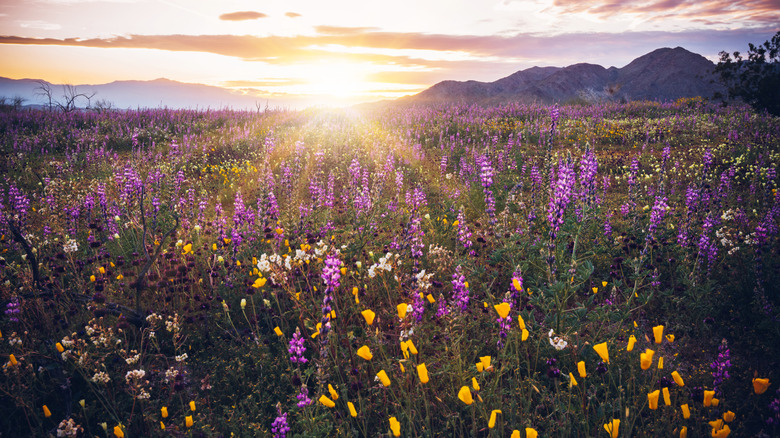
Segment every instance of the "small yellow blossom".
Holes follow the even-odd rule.
[[[662,390],[662,393],[665,405],[667,406],[671,406],[671,405],[670,393],[668,387],[664,387]]]
[[[361,311],[361,314],[364,318],[366,322],[369,326],[373,324],[375,316],[375,312],[369,309],[368,309]]]
[[[323,405],[329,408],[331,408],[335,407],[335,404],[333,400],[324,395],[322,395],[319,399],[318,401]]]
[[[328,384],[328,390],[333,400],[338,400],[339,396],[338,392],[335,389],[331,384]]]
[[[396,437],[400,436],[400,426],[401,428],[400,422],[395,418],[397,417],[390,417],[389,421],[391,430],[392,431],[394,436]]]
[[[163,407],[162,406],[161,411],[162,418],[167,418],[168,416],[168,412],[167,407]]]
[[[411,354],[416,355],[418,354],[418,351],[415,346],[412,340],[410,339],[406,341],[406,344]]]
[[[190,416],[186,416],[185,420],[185,424],[187,428],[192,427],[193,423],[193,418],[190,414]]]
[[[391,383],[391,382],[388,376],[384,370],[379,370],[381,371],[377,373],[377,376],[385,387],[389,387]]]
[[[574,376],[571,372],[569,372],[570,382],[570,387],[577,386],[578,384]]]
[[[59,353],[63,353],[64,352],[64,348],[61,343],[58,342],[56,345],[56,348]]]
[[[640,360],[641,370],[645,370],[649,369],[652,363],[652,360],[655,353],[654,351],[650,349],[646,349],[646,351],[645,352],[640,354]]]
[[[653,328],[654,340],[656,344],[661,344],[663,339],[663,335],[664,327],[663,325],[659,325],[654,327]]]
[[[429,382],[429,378],[427,368],[425,363],[422,363],[417,365],[417,370],[420,381],[424,384]]]
[[[735,413],[731,411],[728,411],[723,414],[723,420],[727,423],[728,423],[732,422],[735,418]]]
[[[526,329],[526,325],[524,320],[522,316],[520,315],[518,315],[518,322],[521,329],[524,330]]]
[[[610,438],[617,438],[619,435],[619,431],[620,419],[613,419],[611,422],[603,425],[604,428],[610,436]]]
[[[196,410],[196,406],[194,401],[190,401],[189,404],[190,409],[191,411],[195,411]]]
[[[770,386],[770,382],[768,378],[754,378],[752,381],[754,393],[759,395],[765,393],[769,386]]]
[[[608,343],[604,342],[603,343],[597,344],[593,346],[593,348],[598,354],[604,362],[609,363],[609,357],[607,344]]]
[[[683,414],[683,418],[685,419],[689,419],[690,417],[690,412],[688,404],[684,404],[680,406]]]
[[[280,337],[284,334],[283,333],[281,329],[277,326],[274,329],[275,334]]]
[[[585,362],[583,361],[579,361],[577,364],[578,371],[579,375],[581,378],[585,378],[587,375],[586,371]]]
[[[528,339],[529,335],[529,331],[524,328],[522,330],[522,334],[521,339],[522,341],[526,341]]]
[[[358,349],[357,354],[362,358],[368,361],[372,360],[373,356],[368,346],[364,345]]]
[[[501,304],[494,305],[494,307],[501,319],[506,319],[509,313],[510,309],[510,304],[506,302],[502,302]]]
[[[495,426],[497,414],[502,414],[501,410],[492,410],[488,425],[490,429],[493,429]]]
[[[458,394],[458,397],[461,401],[467,405],[471,405],[473,402],[473,400],[470,389],[469,390],[468,386],[463,386],[460,390]]]
[[[353,403],[352,402],[348,402],[348,407],[350,414],[353,418],[356,417],[357,417],[357,412]]]
[[[678,372],[677,371],[673,371],[671,374],[673,378],[673,379],[678,386],[682,387],[684,386],[684,382],[682,378]]]
[[[47,406],[48,405],[43,405],[43,407],[42,407],[44,415],[47,418],[52,416],[51,412]]]
[[[472,386],[474,389],[474,390],[478,391],[480,390],[480,386],[478,382],[475,377],[472,377]]]
[[[649,409],[653,410],[657,410],[658,401],[660,393],[660,390],[656,390],[648,394],[648,397]]]
[[[703,405],[706,407],[710,407],[712,405],[712,401],[714,396],[714,390],[705,390],[704,393],[703,401]]]
[[[398,305],[397,306],[397,312],[398,316],[402,319],[405,318],[406,314],[408,310],[408,306],[406,303],[402,303]]]
[[[632,351],[637,340],[635,336],[633,335],[632,334],[629,338],[627,347],[627,351]]]
[[[119,426],[115,426],[113,430],[113,432],[116,438],[124,438],[124,433],[121,427]]]
[[[531,428],[525,428],[526,436],[526,438],[536,438],[538,437],[538,433],[535,429]],[[519,437],[519,432],[518,435]]]

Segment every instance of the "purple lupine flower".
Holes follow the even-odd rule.
[[[489,218],[491,224],[495,224],[495,198],[491,189],[489,188],[492,186],[494,173],[492,166],[488,157],[483,155],[482,155],[477,158],[477,166],[479,167],[480,175],[480,182],[482,186],[485,197],[486,212]]]
[[[340,269],[341,262],[336,251],[326,257],[325,264],[321,276],[326,287],[324,292],[320,333],[320,340],[323,345],[327,343],[327,336],[331,326],[331,313],[332,309],[331,304],[333,301],[333,293],[340,284],[339,280],[341,276]],[[323,358],[327,353],[326,348],[321,348],[320,353]]]
[[[448,308],[446,300],[442,293],[440,294],[438,299],[438,303],[436,315],[437,318],[440,318],[449,314],[449,308]]]
[[[277,404],[278,415],[273,422],[271,428],[274,438],[286,438],[287,434],[290,430],[287,419],[287,413],[283,413],[281,409],[281,405]]]
[[[596,179],[595,179],[598,169],[598,162],[595,155],[588,146],[586,149],[580,161],[580,175],[579,179],[580,191],[579,196],[585,208],[590,207],[596,200]]]
[[[653,206],[651,212],[650,222],[646,238],[646,241],[650,241],[654,239],[656,230],[660,226],[663,219],[669,207],[667,203],[667,198],[665,197],[656,196],[654,205]]]
[[[564,215],[566,208],[572,200],[575,177],[573,166],[568,161],[559,163],[557,180],[553,188],[548,207],[548,222],[551,228],[550,234],[553,241],[564,222]]]
[[[287,352],[291,354],[290,358],[291,362],[296,363],[303,364],[309,361],[303,356],[306,349],[304,345],[305,339],[301,336],[300,329],[297,327],[293,337],[289,342],[289,347]]]
[[[458,223],[457,228],[457,238],[458,242],[462,244],[465,249],[470,248],[473,244],[471,240],[471,232],[465,222],[465,217],[464,213],[463,208],[459,208],[459,213],[456,219]]]
[[[469,297],[469,291],[466,285],[465,277],[462,273],[462,269],[461,265],[458,265],[452,277],[453,293],[452,298],[453,305],[459,307],[461,311],[465,311],[467,309],[470,298]]]
[[[312,402],[308,395],[309,394],[308,387],[304,384],[302,384],[299,394],[296,395],[296,398],[298,401],[296,405],[300,408],[305,407],[311,404]]]
[[[718,349],[718,357],[709,365],[712,370],[713,379],[713,388],[717,394],[721,394],[720,385],[724,383],[730,376],[728,370],[731,366],[730,357],[730,350],[727,343],[727,341],[724,337]]]
[[[4,312],[5,315],[8,315],[9,321],[13,322],[17,322],[19,321],[17,317],[20,313],[20,303],[17,297],[12,298],[6,305],[6,309]]]

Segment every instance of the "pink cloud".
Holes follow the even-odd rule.
[[[238,11],[240,12],[226,13],[219,16],[220,20],[231,21],[238,21],[253,20],[267,17],[267,14],[259,12],[253,11]]]

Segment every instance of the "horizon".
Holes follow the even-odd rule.
[[[231,1],[223,3],[132,0],[39,0],[0,5],[0,57],[15,60],[0,67],[0,76],[15,79],[41,79],[53,84],[98,85],[121,81],[148,81],[160,79],[219,87],[260,100],[302,102],[317,105],[343,105],[397,98],[417,93],[443,80],[490,82],[527,68],[549,66],[563,67],[582,62],[620,68],[636,58],[661,47],[681,47],[716,62],[720,51],[745,52],[749,43],[760,44],[780,29],[780,2],[776,0],[746,0],[736,5],[720,0],[703,3],[680,0],[644,2],[632,0],[596,0],[585,3],[566,0],[524,2],[505,0],[482,6],[466,2],[457,5],[440,0],[425,2],[398,1],[395,8],[379,8],[365,2],[341,1],[335,5],[305,0],[277,4]]]

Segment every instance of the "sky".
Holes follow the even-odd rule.
[[[160,78],[224,87],[241,94],[274,98],[306,96],[314,101],[341,101],[350,103],[395,98],[415,93],[443,80],[470,80],[493,81],[532,66],[565,66],[581,62],[620,67],[657,48],[680,46],[716,62],[720,51],[747,51],[748,43],[762,43],[780,29],[780,0],[473,0],[327,0],[235,0],[217,1],[181,0],[0,0],[0,76],[16,79],[31,78],[62,84],[100,84],[120,80],[152,80]]]

